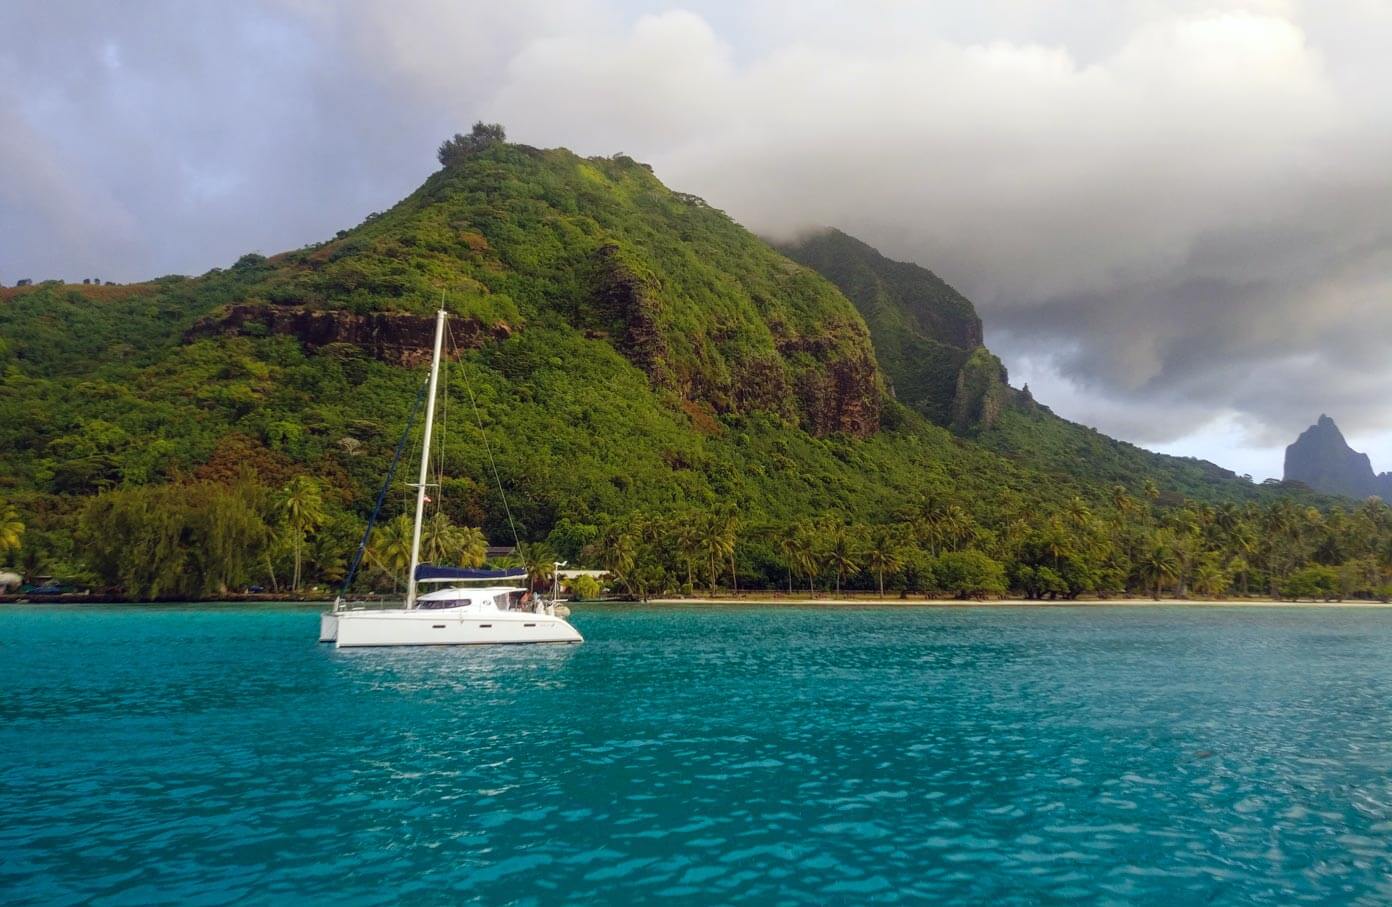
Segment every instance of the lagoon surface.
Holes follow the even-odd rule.
[[[316,644],[317,612],[300,607],[4,608],[0,620],[0,903],[455,902],[577,903],[668,899],[691,902],[824,903],[928,899],[944,903],[1385,903],[1392,900],[1392,611],[1307,608],[1008,608],[586,607],[573,620],[589,641],[582,646],[340,651]]]

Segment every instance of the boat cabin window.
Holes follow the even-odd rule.
[[[431,610],[453,608],[470,606],[471,599],[458,599],[456,600],[429,600],[419,602],[418,607],[423,610]]]

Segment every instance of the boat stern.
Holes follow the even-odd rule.
[[[321,612],[319,637],[318,641],[321,643],[332,643],[336,642],[338,633],[338,614],[335,612]]]

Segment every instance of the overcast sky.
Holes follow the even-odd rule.
[[[251,249],[271,253],[321,239],[402,198],[432,170],[438,140],[480,118],[504,122],[514,140],[596,154],[622,151],[650,163],[670,186],[702,195],[759,233],[781,236],[814,225],[837,225],[897,257],[932,268],[977,301],[991,345],[1036,396],[1066,416],[1152,448],[1202,456],[1259,478],[1280,473],[1283,446],[1324,411],[1385,470],[1392,458],[1392,3],[1381,1],[1012,0],[700,3],[290,0],[90,3],[8,0],[0,5],[0,280],[99,277],[124,281],[226,265]]]

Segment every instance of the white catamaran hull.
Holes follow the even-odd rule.
[[[334,612],[322,612],[321,616],[319,638],[319,643],[324,643],[335,642],[337,637],[338,614]]]
[[[489,614],[480,614],[474,609],[396,610],[345,611],[321,616],[321,641],[334,641],[337,648],[387,646],[546,643],[578,643],[583,641],[581,635],[565,620],[548,614],[519,611],[499,611]],[[332,632],[332,640],[323,637]]]

